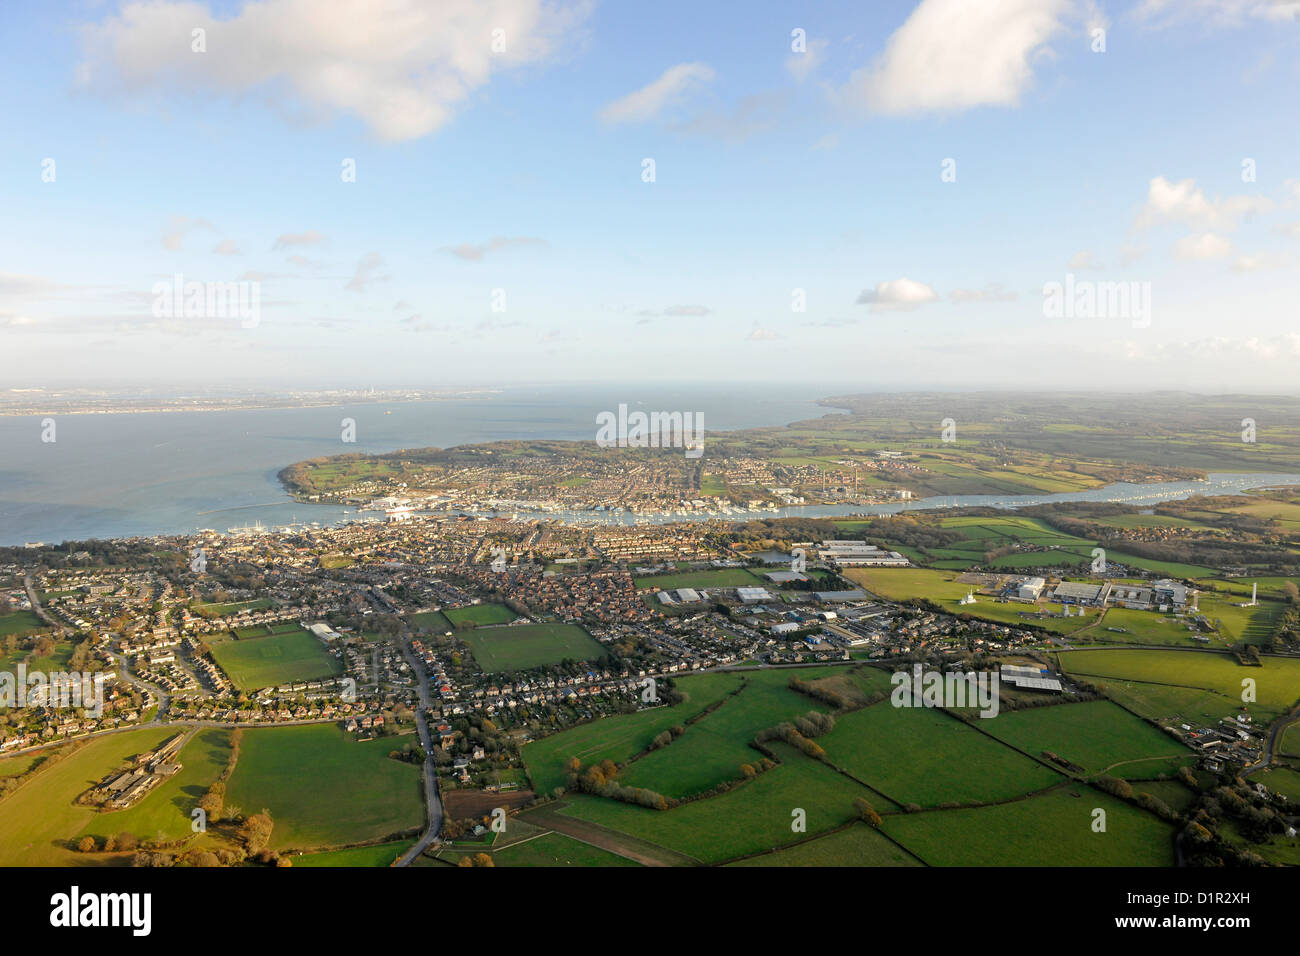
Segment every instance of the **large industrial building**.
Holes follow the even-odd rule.
[[[821,542],[818,554],[820,559],[842,567],[861,566],[906,566],[910,563],[907,558],[898,552],[883,550],[862,540],[846,540],[840,541],[830,540]]]

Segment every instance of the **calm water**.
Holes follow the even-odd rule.
[[[333,524],[344,519],[342,507],[293,503],[275,477],[280,468],[302,459],[348,452],[384,452],[401,448],[438,447],[505,439],[594,440],[596,413],[626,404],[651,410],[703,413],[705,432],[784,424],[834,412],[814,403],[819,396],[804,389],[776,388],[759,393],[689,388],[677,390],[621,386],[604,389],[508,389],[498,395],[457,400],[297,409],[56,416],[57,442],[42,443],[40,417],[0,417],[0,545],[188,532],[204,528],[222,530],[259,521],[268,526],[298,520]],[[345,417],[356,419],[356,444],[342,443],[340,422]]]
[[[57,416],[57,442],[41,443],[40,417],[0,417],[0,545],[189,532],[204,528],[220,530],[260,522],[268,527],[298,521],[334,524],[357,518],[336,506],[292,502],[275,477],[280,468],[303,459],[346,452],[376,452],[507,439],[593,440],[596,414],[625,402],[645,409],[702,413],[706,432],[782,424],[835,413],[814,403],[816,396],[800,390],[754,392],[613,388],[606,390],[511,389],[492,397],[402,404],[211,412]],[[812,506],[722,517],[836,516],[859,513],[882,514],[940,506],[986,505],[1011,508],[1048,502],[1103,501],[1149,504],[1200,494],[1227,494],[1267,485],[1300,484],[1300,474],[1214,474],[1209,481],[1112,486],[1073,494],[952,496],[877,506]],[[606,522],[683,520],[682,516],[635,517],[629,514],[558,513],[536,516]],[[340,422],[345,416],[357,420],[355,445],[340,441]]]

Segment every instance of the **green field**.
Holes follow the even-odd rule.
[[[477,626],[510,623],[519,616],[503,605],[494,603],[487,603],[448,610],[444,612],[446,618],[455,626],[465,626],[470,625]]]
[[[1133,649],[1059,651],[1060,666],[1069,674],[1080,675],[1148,718],[1160,721],[1179,720],[1195,723],[1214,721],[1242,710],[1243,679],[1254,679],[1257,701],[1247,707],[1257,720],[1274,718],[1291,707],[1300,697],[1300,660],[1265,656],[1262,667],[1244,667],[1227,654],[1192,651]]]
[[[728,865],[748,867],[913,867],[923,865],[917,859],[900,849],[879,832],[861,823],[854,823],[847,828],[774,853],[747,858]]]
[[[1232,642],[1212,634],[1202,634],[1209,638],[1209,644],[1194,640],[1193,636],[1202,632],[1189,629],[1186,621],[1172,614],[1110,606],[1106,611],[1101,624],[1087,635],[1088,640],[1100,643],[1133,644],[1151,644],[1192,647],[1210,647],[1225,650]],[[1110,631],[1111,627],[1122,628],[1122,631]]]
[[[566,775],[565,764],[574,756],[585,766],[608,759],[620,764],[645,749],[658,733],[699,713],[740,685],[741,677],[739,673],[695,674],[678,680],[675,685],[687,700],[671,707],[660,706],[625,715],[596,720],[527,744],[522,748],[522,756],[536,792],[545,793],[565,784]]]
[[[1038,608],[1060,611],[1060,605],[1033,605],[1016,602],[997,603],[992,597],[976,595],[976,604],[962,606],[959,602],[973,587],[958,581],[959,572],[955,570],[916,568],[851,568],[844,571],[844,576],[864,587],[868,591],[886,600],[903,601],[911,599],[924,599],[940,606],[949,613],[956,615],[964,614],[994,622],[1022,626],[1033,625],[1054,633],[1068,634],[1098,622],[1098,612],[1088,609],[1084,617],[1065,618],[1037,617]]]
[[[635,867],[640,865],[634,861],[556,832],[546,832],[499,849],[493,849],[490,854],[495,867]],[[463,851],[447,850],[438,857],[454,863],[462,857],[484,851],[467,849]]]
[[[771,583],[744,568],[722,568],[638,577],[634,579],[635,587],[643,589],[658,588],[662,590],[671,590],[679,588],[703,589],[710,588],[767,585]]]
[[[932,866],[1173,866],[1173,828],[1153,815],[1083,785],[1068,785],[1035,797],[996,806],[886,816],[883,830]],[[1093,812],[1097,807],[1105,811],[1106,832],[1093,832]]]
[[[391,748],[383,742],[353,743],[338,726],[321,724],[276,728],[258,728],[244,731],[239,760],[227,788],[226,804],[240,807],[246,815],[269,809],[275,822],[271,845],[276,848],[327,847],[380,839],[423,824],[425,816],[420,767],[386,757]]]
[[[425,634],[444,634],[453,629],[450,621],[440,611],[427,611],[417,613],[411,616],[411,624],[418,633]]]
[[[1062,779],[1057,773],[979,733],[953,717],[928,707],[900,708],[885,702],[839,717],[834,731],[817,740],[837,765],[897,803],[933,806],[949,802],[972,803],[1006,799],[1050,786]],[[984,726],[1006,718],[999,716],[975,721]]]
[[[100,813],[80,832],[79,836],[92,835],[100,838],[125,832],[132,833],[143,839],[153,839],[161,835],[168,841],[181,839],[193,833],[191,812],[197,805],[198,800],[217,779],[228,762],[230,754],[230,732],[224,729],[213,728],[200,731],[186,743],[178,757],[183,769],[161,784],[136,805],[123,810]]]
[[[1282,754],[1296,757],[1300,757],[1300,723],[1289,725],[1284,729],[1278,744],[1278,751]]]
[[[12,634],[20,636],[44,631],[46,628],[33,611],[18,610],[8,614],[0,615],[0,637],[4,637]]]
[[[73,800],[133,756],[153,749],[176,734],[175,728],[152,728],[101,737],[90,741],[52,766],[44,768],[12,794],[0,801],[0,866],[76,866],[101,864],[105,858],[80,854],[71,849],[72,838],[87,828],[100,815],[94,808],[75,805]]]
[[[628,766],[619,780],[626,785],[644,787],[675,799],[705,791],[721,783],[741,778],[740,765],[760,760],[763,755],[748,744],[757,732],[813,710],[824,711],[831,709],[788,688],[789,673],[779,670],[754,672],[747,675],[742,690],[705,718],[687,727],[685,735]],[[845,669],[828,668],[799,671],[799,677],[810,681]]]
[[[304,681],[334,676],[342,672],[342,664],[328,652],[315,636],[298,627],[293,632],[211,643],[212,655],[238,689],[248,691],[295,681]]]
[[[1275,792],[1286,796],[1289,802],[1300,805],[1300,772],[1289,768],[1273,768],[1251,776],[1249,781],[1261,783]]]
[[[336,867],[367,868],[388,867],[413,845],[412,841],[396,841],[373,845],[312,853],[305,853],[292,857],[293,867],[315,868]]]
[[[518,671],[555,664],[567,659],[578,661],[597,661],[608,656],[603,647],[577,624],[536,624],[477,628],[463,633],[461,638],[469,647],[476,661],[485,672]]]
[[[794,843],[813,834],[833,829],[853,819],[855,797],[873,798],[873,794],[841,774],[781,743],[773,742],[768,745],[778,756],[782,764],[721,796],[695,801],[665,812],[585,795],[566,796],[563,813],[615,829],[706,862],[722,862]],[[805,811],[806,834],[792,830],[795,810]]]
[[[1194,754],[1181,743],[1110,701],[1092,701],[1005,712],[982,722],[981,729],[1037,758],[1044,751],[1050,751],[1082,767],[1091,774],[1104,772],[1121,777],[1153,777],[1161,773],[1172,774],[1180,764],[1188,762]]]

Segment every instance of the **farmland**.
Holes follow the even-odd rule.
[[[567,659],[578,661],[595,661],[606,657],[606,651],[582,628],[576,624],[549,623],[477,628],[463,633],[461,638],[469,647],[476,661],[488,673],[523,670],[558,663]]]
[[[552,789],[565,784],[565,763],[575,756],[584,766],[607,759],[622,762],[647,748],[655,735],[698,714],[741,684],[741,675],[734,673],[693,675],[676,682],[686,700],[671,707],[657,707],[630,714],[590,722],[528,744],[523,749],[522,754],[535,790],[540,793],[549,793]]]
[[[563,798],[570,804],[560,812],[633,835],[706,862],[721,862],[795,842],[799,835],[791,829],[795,808],[805,812],[807,833],[823,832],[853,820],[855,798],[871,796],[869,791],[825,765],[808,758],[780,742],[767,745],[778,755],[781,764],[724,795],[688,803],[669,811],[657,811],[588,795],[575,795]]]
[[[175,734],[175,728],[153,728],[112,735],[89,741],[51,766],[45,767],[0,803],[0,866],[49,866],[92,865],[101,860],[75,853],[71,848],[72,837],[92,826],[99,815],[93,808],[74,804],[76,797],[124,763],[131,756],[151,750]]]
[[[351,742],[340,728],[331,724],[245,730],[239,760],[228,784],[226,802],[252,814],[266,807],[276,822],[270,845],[276,848],[326,847],[378,839],[421,825],[424,815],[420,767],[388,758],[390,746],[384,742]]]
[[[1247,707],[1257,720],[1275,717],[1300,700],[1300,660],[1265,656],[1260,667],[1242,667],[1229,655],[1210,652],[1136,649],[1059,651],[1060,666],[1068,673],[1105,686],[1111,695],[1148,718],[1162,721],[1217,722],[1221,717],[1242,711],[1243,680],[1250,677],[1256,683],[1257,701]]]
[[[740,765],[753,762],[761,756],[748,744],[757,732],[813,710],[827,711],[827,707],[787,688],[789,675],[781,671],[767,671],[747,676],[740,691],[703,719],[690,725],[681,738],[630,765],[620,779],[625,785],[645,787],[676,799],[700,792],[741,776]],[[799,674],[802,679],[812,680],[836,671],[815,669]]]
[[[1086,786],[1068,784],[1041,795],[995,806],[886,816],[883,830],[933,866],[1171,866],[1174,862],[1172,826],[1143,811]],[[1094,809],[1105,810],[1106,832],[1093,831]]]
[[[342,666],[323,646],[315,636],[296,627],[293,631],[261,637],[240,638],[226,641],[215,641],[211,644],[212,656],[240,690],[250,690],[277,685],[291,681],[303,681],[333,676],[341,672]]]
[[[818,740],[835,764],[899,804],[914,803],[923,807],[952,802],[971,803],[1006,799],[1050,786],[1062,779],[1056,772],[997,743],[953,717],[929,708],[897,708],[883,703],[838,717],[834,731]],[[980,726],[1005,719],[1001,716],[989,719],[975,718]],[[978,773],[971,772],[972,763],[980,768]]]
[[[728,865],[734,866],[753,867],[844,867],[914,867],[923,865],[915,858],[889,841],[884,835],[862,823],[855,823],[843,829],[773,853],[753,856]]]
[[[1182,744],[1109,701],[1090,701],[1001,713],[996,719],[984,721],[980,727],[1000,740],[1034,756],[1050,751],[1082,767],[1090,773],[1108,772],[1116,776],[1153,777],[1160,773],[1171,774],[1180,763],[1185,763],[1193,754]]]
[[[293,857],[293,867],[316,868],[334,867],[365,868],[388,867],[412,845],[410,841],[392,841],[378,844],[312,853],[307,853]]]
[[[198,800],[224,769],[230,757],[230,731],[223,729],[208,729],[197,732],[185,745],[178,757],[183,769],[151,792],[138,804],[128,809],[98,814],[77,836],[91,835],[102,838],[109,835],[128,832],[144,838],[155,838],[159,833],[169,840],[183,839],[192,833],[191,813]]]

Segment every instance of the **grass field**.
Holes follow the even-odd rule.
[[[903,601],[916,598],[929,600],[953,614],[966,614],[986,620],[1013,625],[1034,625],[1055,633],[1067,634],[1097,622],[1097,612],[1090,611],[1083,617],[1061,618],[1037,617],[1035,606],[1016,602],[997,603],[990,597],[978,597],[974,605],[960,605],[959,600],[972,590],[971,585],[958,582],[959,571],[953,570],[918,568],[851,568],[844,571],[844,576],[864,587],[868,591],[888,600]],[[1051,609],[1059,611],[1061,606],[1055,605]]]
[[[1254,679],[1258,702],[1247,705],[1256,720],[1276,717],[1300,699],[1300,660],[1266,656],[1261,667],[1243,667],[1230,655],[1192,651],[1133,649],[1087,649],[1058,653],[1060,663],[1067,673],[1081,675],[1095,685],[1104,685],[1108,692],[1144,716],[1160,721],[1183,720],[1193,724],[1216,720],[1242,710],[1243,679]]]
[[[1186,622],[1172,614],[1116,607],[1111,607],[1106,610],[1102,624],[1085,636],[1090,640],[1101,643],[1134,644],[1153,644],[1190,647],[1207,646],[1225,650],[1232,642],[1215,635],[1202,635],[1210,638],[1210,644],[1194,640],[1193,635],[1201,632],[1189,629]],[[1122,628],[1122,631],[1110,631],[1111,627]]]
[[[1082,767],[1090,773],[1106,772],[1119,777],[1153,777],[1160,773],[1173,774],[1179,765],[1193,759],[1192,752],[1176,740],[1109,701],[1091,701],[1006,712],[982,722],[981,729],[1031,755],[1038,756],[1044,751],[1050,751]]]
[[[446,618],[455,626],[470,625],[477,626],[509,623],[516,619],[517,615],[504,605],[493,603],[487,603],[448,610],[444,612]]]
[[[211,646],[213,657],[239,690],[252,690],[293,681],[304,681],[333,676],[342,672],[342,664],[327,652],[315,635],[296,627],[293,632],[229,641],[214,642]]]
[[[1282,754],[1291,756],[1300,757],[1300,723],[1289,725],[1283,732],[1278,745],[1278,751]]]
[[[724,568],[682,572],[634,578],[635,587],[644,589],[657,588],[664,590],[683,588],[703,589],[720,587],[759,586],[771,584],[767,580],[743,568]]]
[[[832,769],[777,741],[768,745],[777,753],[782,764],[721,796],[692,802],[668,811],[656,811],[616,801],[582,795],[564,797],[570,805],[561,812],[616,829],[706,862],[721,862],[786,845],[849,822],[854,816],[853,800],[860,796],[872,799],[868,791]],[[806,813],[806,834],[792,830],[796,809]]]
[[[411,618],[411,624],[418,633],[444,634],[452,629],[452,623],[439,611],[427,611],[414,614]]]
[[[634,867],[640,865],[634,861],[559,833],[550,831],[490,852],[495,867]],[[468,849],[463,851],[448,850],[438,857],[455,863],[460,857],[484,851]]]
[[[229,730],[212,728],[198,731],[186,744],[178,756],[182,769],[151,792],[135,806],[122,810],[98,814],[79,834],[99,837],[128,832],[144,839],[153,839],[161,834],[165,840],[181,839],[192,833],[190,812],[197,806],[198,800],[218,777],[228,762],[230,754]]]
[[[315,868],[336,867],[365,868],[388,867],[413,845],[413,841],[395,841],[368,846],[303,854],[292,857],[293,867]]]
[[[1068,785],[1036,797],[997,806],[895,815],[885,818],[883,830],[932,866],[1170,866],[1174,863],[1173,828],[1156,817],[1083,785]],[[1106,832],[1092,831],[1094,808],[1105,810]]]
[[[566,773],[565,766],[570,758],[577,757],[584,766],[607,759],[620,763],[646,748],[656,734],[699,713],[740,685],[742,677],[738,673],[696,674],[677,680],[676,687],[687,697],[684,702],[670,707],[660,706],[621,716],[605,718],[575,727],[525,745],[521,752],[535,791],[544,794],[565,783]]]
[[[668,797],[679,798],[705,791],[721,783],[741,778],[740,765],[761,760],[762,754],[748,745],[758,731],[814,710],[827,711],[828,707],[787,688],[790,673],[779,671],[755,671],[747,676],[742,690],[705,718],[688,726],[684,736],[628,766],[620,778],[624,784],[652,789]],[[844,668],[802,670],[798,676],[809,681],[836,673]]]
[[[151,750],[175,734],[175,728],[153,728],[105,736],[90,741],[52,766],[44,768],[12,794],[0,801],[0,866],[72,866],[95,865],[106,858],[83,855],[69,849],[69,841],[88,826],[98,815],[96,809],[72,804],[74,799],[134,755]]]
[[[384,742],[354,743],[336,725],[306,725],[280,728],[261,728],[244,731],[239,761],[228,784],[226,804],[239,806],[247,814],[269,809],[275,822],[271,845],[277,848],[311,848],[375,840],[422,824],[425,816],[420,767],[388,758],[389,747]]]
[[[483,670],[490,673],[523,670],[559,663],[567,658],[577,661],[595,661],[607,657],[606,650],[578,625],[561,623],[487,627],[480,627],[464,633],[461,638],[469,647],[475,659]]]
[[[1252,782],[1262,783],[1267,787],[1277,793],[1284,795],[1292,803],[1300,803],[1300,773],[1290,768],[1273,768],[1254,775],[1249,778]]]
[[[0,615],[0,637],[11,635],[23,636],[29,634],[41,632],[47,630],[38,617],[31,611],[18,610],[8,614]]]
[[[844,829],[774,853],[748,858],[728,865],[747,867],[913,867],[924,865],[888,840],[884,835],[862,823],[856,823]]]
[[[944,713],[928,708],[899,708],[883,703],[839,717],[835,730],[817,740],[836,764],[897,803],[933,806],[948,802],[983,802],[1005,799],[1041,789],[1060,781],[1060,775],[989,738]],[[1005,718],[976,719],[986,725]]]

